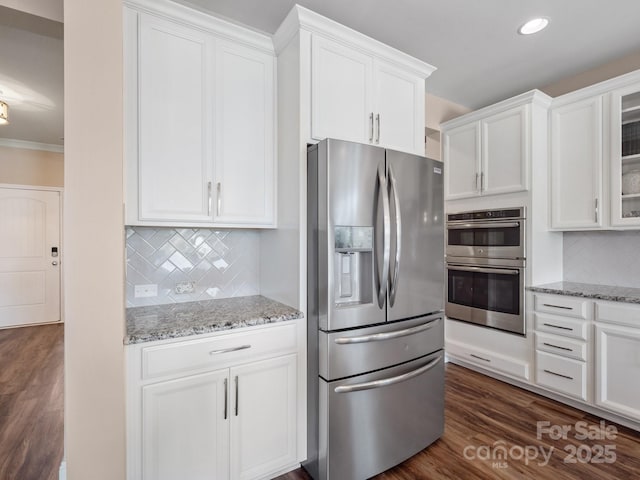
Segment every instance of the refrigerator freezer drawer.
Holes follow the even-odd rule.
[[[442,350],[428,356],[394,367],[340,381],[329,382],[319,379],[320,399],[320,408],[318,472],[320,478],[331,480],[363,480],[395,466],[428,446],[442,435],[444,427],[444,354]]]
[[[418,358],[443,348],[444,344],[444,321],[440,312],[439,314],[366,328],[331,333],[319,332],[319,375],[326,380],[334,380],[377,370]]]

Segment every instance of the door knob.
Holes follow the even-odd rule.
[[[56,261],[52,261],[52,265],[55,266],[59,265],[58,264],[58,262]]]

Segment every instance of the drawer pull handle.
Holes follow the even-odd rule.
[[[567,379],[571,380],[575,380],[574,379],[573,377],[561,374],[545,369],[543,371],[546,373],[550,374]]]
[[[480,356],[474,354],[470,354],[470,356],[483,361],[488,362],[490,363],[491,361],[490,359],[484,358]]]
[[[544,303],[543,306],[554,308],[557,308],[567,310],[573,310],[573,307],[562,306],[558,305]]]
[[[209,352],[209,355],[214,355],[228,353],[232,352],[251,348],[251,345],[248,344],[246,345],[217,350],[213,350]]]
[[[236,398],[235,409],[235,416],[238,416],[239,410],[239,377],[235,375],[235,394]]]
[[[565,330],[572,331],[573,331],[573,328],[560,326],[552,324],[546,323],[542,324],[549,327]]]
[[[333,341],[339,345],[373,342],[374,341],[383,341],[411,335],[427,330],[435,326],[437,322],[441,322],[442,318],[436,318],[424,324],[396,331],[353,337],[343,337],[337,338]]]
[[[573,349],[565,347],[559,346],[552,344],[544,342],[543,341],[543,345],[550,347],[567,351],[573,352]]]

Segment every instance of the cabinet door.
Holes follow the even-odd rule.
[[[479,194],[480,158],[480,125],[477,121],[442,133],[444,145],[443,156],[445,167],[445,199],[450,200],[475,196]]]
[[[212,76],[210,59],[213,53],[213,38],[199,30],[189,28],[145,14],[140,14],[139,35],[138,77],[139,107],[138,184],[139,221],[167,221],[210,222],[208,188],[211,181],[211,94]]]
[[[374,65],[374,80],[375,90],[374,97],[375,103],[374,107],[375,137],[374,141],[387,148],[421,155],[425,155],[425,144],[424,140],[425,130],[425,83],[423,79],[386,62],[376,61]]]
[[[481,121],[482,137],[482,149],[481,190],[483,194],[500,194],[527,190],[527,172],[529,160],[529,144],[528,105],[523,105],[489,117]]]
[[[311,134],[314,139],[321,140],[328,137],[365,143],[373,142],[372,72],[373,57],[314,34],[312,41],[312,64],[311,97],[312,109]]]
[[[229,410],[224,407],[228,400],[228,371],[227,369],[146,386],[142,388],[143,407],[142,428],[142,452],[143,480],[173,480],[177,479],[206,480],[228,478],[229,473],[228,462]]]
[[[551,113],[551,228],[562,229],[595,228],[602,226],[602,185],[601,181],[602,171],[602,97],[598,96],[555,108]]]
[[[294,354],[249,364],[231,369],[232,392],[231,431],[231,479],[244,479],[259,478],[296,463],[296,355]]]
[[[596,324],[596,404],[602,407],[636,420],[640,420],[640,361],[640,329]]]
[[[215,185],[212,193],[213,199],[214,222],[220,224],[273,225],[275,208],[274,195],[274,149],[275,107],[274,84],[274,71],[275,57],[237,44],[219,41],[216,46],[215,143]]]
[[[611,185],[611,224],[615,226],[640,227],[640,193],[637,181],[630,181],[633,177],[637,177],[637,172],[640,168],[640,84],[636,84],[616,90],[611,93]]]

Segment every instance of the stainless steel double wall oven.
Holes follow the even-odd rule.
[[[446,240],[447,279],[445,314],[450,318],[473,323],[522,335],[526,334],[524,285],[526,260],[525,236],[526,220],[524,207],[507,209],[461,212],[447,215]]]
[[[368,145],[329,139],[308,149],[308,460],[302,464],[315,480],[363,480],[394,466],[418,452],[441,436],[444,425],[444,331],[443,318],[444,236],[442,162]]]

